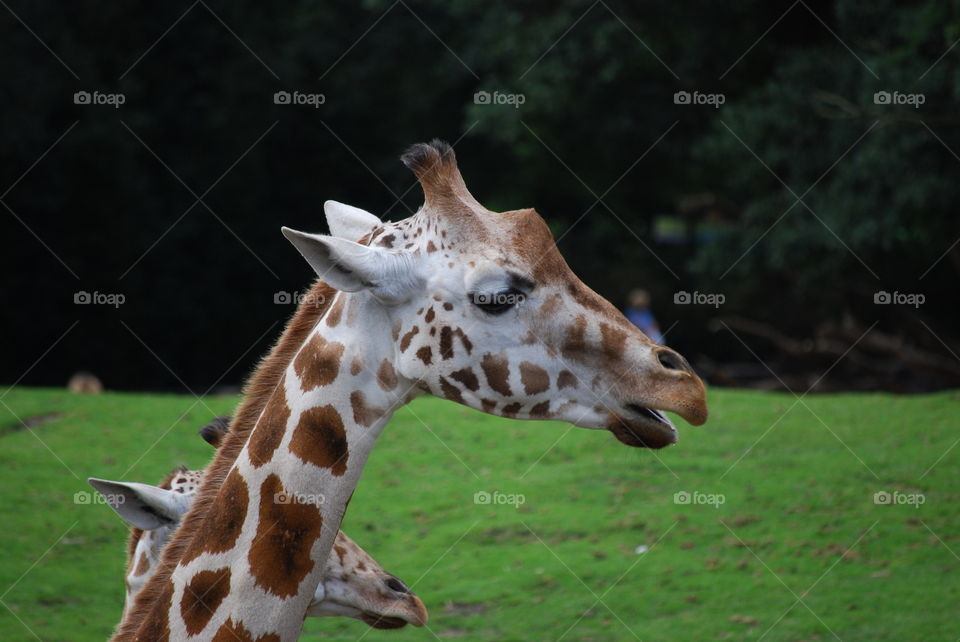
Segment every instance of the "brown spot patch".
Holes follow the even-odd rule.
[[[381,363],[377,371],[377,379],[378,383],[383,390],[389,391],[397,387],[398,381],[395,370],[391,363],[385,358]]]
[[[448,380],[441,376],[439,379],[443,398],[459,403],[463,403],[463,400],[461,392],[455,385],[451,384]]]
[[[498,402],[485,398],[481,400],[482,411],[492,414],[496,407],[497,403]]]
[[[224,567],[215,571],[205,570],[201,571],[194,576],[184,590],[180,605],[181,615],[186,629],[189,635],[197,635],[205,628],[230,590],[230,582],[231,572],[229,567]]]
[[[453,310],[453,304],[449,302],[444,302],[443,306],[446,311],[450,311]]]
[[[400,335],[401,325],[399,321],[396,321],[392,327],[392,337],[394,341],[397,341]]]
[[[229,617],[224,624],[220,627],[212,639],[212,642],[281,642],[280,636],[276,634],[266,633],[253,639],[252,633],[244,627],[242,623],[236,623]]]
[[[294,369],[301,381],[301,386],[304,391],[332,383],[338,375],[343,353],[345,348],[344,344],[334,341],[328,341],[319,334],[314,334],[308,344],[304,346],[294,361]]]
[[[187,551],[180,561],[180,565],[185,565],[203,553],[217,554],[233,549],[241,533],[248,509],[249,493],[247,484],[237,469],[233,469],[227,476],[203,522],[198,532],[203,534],[195,537]]]
[[[529,413],[531,417],[544,417],[549,415],[549,410],[550,402],[549,400],[535,405],[530,409]]]
[[[501,356],[496,356],[486,353],[481,362],[481,367],[491,388],[495,391],[505,396],[512,395],[509,383],[509,367],[507,359]]]
[[[435,312],[433,307],[430,307],[427,311],[425,317],[424,316],[425,322],[430,323],[434,320],[435,316]]]
[[[472,352],[473,344],[461,329],[457,328],[454,333],[454,334],[460,338],[463,346],[469,356]]]
[[[450,377],[461,384],[466,388],[472,391],[477,391],[479,388],[479,382],[477,377],[470,367],[468,367],[451,373]]]
[[[340,476],[346,471],[348,458],[348,445],[342,418],[332,405],[309,408],[302,413],[290,443],[290,451],[304,461],[323,468],[330,468],[333,475]]]
[[[575,375],[568,370],[561,370],[557,379],[557,384],[558,388],[562,389],[566,387],[576,388],[578,385],[578,381]]]
[[[622,330],[605,323],[600,323],[601,335],[601,344],[604,355],[609,359],[614,360],[622,358],[626,342],[627,334]]]
[[[545,369],[528,361],[523,361],[519,367],[522,381],[525,391],[528,395],[532,395],[544,392],[550,387],[550,379],[549,375]]]
[[[370,426],[383,412],[381,409],[366,405],[365,394],[358,390],[351,393],[350,398],[353,414],[354,421],[358,424],[364,426]]]
[[[137,566],[134,571],[134,575],[138,576],[142,575],[148,571],[150,567],[149,561],[145,553],[141,553],[141,555]]]
[[[361,357],[356,356],[351,360],[350,373],[353,377],[357,375],[363,370],[363,361]]]
[[[580,356],[587,350],[585,335],[587,325],[587,321],[585,315],[579,315],[572,326],[568,327],[564,344],[562,348],[565,357]]]
[[[315,568],[309,552],[320,534],[323,520],[317,506],[298,502],[297,495],[287,495],[278,476],[272,473],[264,481],[260,489],[259,521],[257,534],[248,552],[248,560],[255,583],[266,591],[282,598],[290,597],[297,594],[299,584]],[[285,495],[287,501],[281,503],[274,500],[277,495]]]
[[[270,399],[260,419],[257,423],[249,439],[248,446],[248,455],[252,465],[256,468],[270,461],[285,432],[287,423],[290,417],[291,411],[286,399],[284,383],[282,379],[274,394]]]
[[[555,293],[546,298],[546,299],[541,306],[539,313],[544,318],[552,318],[561,307],[562,299],[561,295]]]
[[[432,348],[428,346],[424,346],[417,350],[416,355],[425,365],[430,365],[432,361]]]
[[[406,333],[401,339],[400,346],[401,352],[405,352],[409,346],[413,338],[419,331],[419,326],[413,326],[413,328]]]
[[[432,240],[429,240],[427,246],[427,251],[428,253],[432,253],[437,251],[437,248],[435,244],[434,244]]]
[[[518,402],[513,402],[515,403],[508,404],[504,406],[501,412],[504,416],[514,416],[520,411],[522,407],[522,403]]]
[[[326,316],[326,323],[330,328],[339,325],[343,311],[346,296],[340,293],[336,298],[333,304],[330,308]]]
[[[382,237],[379,242],[379,245],[388,248],[392,248],[396,238],[394,234],[390,234]]]
[[[453,357],[453,346],[452,342],[453,332],[449,326],[445,326],[441,329],[440,346],[440,355],[444,361]]]

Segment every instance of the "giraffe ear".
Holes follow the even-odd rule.
[[[103,497],[106,502],[125,522],[144,530],[153,530],[160,527],[177,523],[190,507],[190,499],[183,494],[153,486],[132,482],[121,482],[91,478],[87,481]]]
[[[364,246],[354,242],[330,236],[310,234],[283,227],[282,233],[294,245],[320,277],[334,288],[348,292],[355,292],[366,289],[379,298],[393,302],[403,300],[418,289],[421,283],[414,269],[411,256],[377,247]]]
[[[354,241],[358,240],[381,223],[380,219],[371,213],[359,208],[329,200],[324,203],[324,210],[327,222],[332,236]]]

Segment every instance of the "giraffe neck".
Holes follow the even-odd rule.
[[[418,393],[395,373],[390,321],[367,293],[339,294],[289,364],[187,549],[171,575],[154,608],[140,624],[137,637],[146,638],[168,631],[171,638],[211,639],[243,628],[253,639],[274,634],[280,640],[296,640],[332,548],[345,509],[376,440],[394,410]]]

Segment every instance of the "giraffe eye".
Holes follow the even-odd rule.
[[[504,313],[515,306],[523,303],[526,297],[524,293],[515,288],[510,288],[496,292],[475,292],[470,294],[471,303],[488,314],[495,315],[499,315]]]

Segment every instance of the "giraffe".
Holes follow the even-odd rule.
[[[322,580],[306,613],[307,617],[345,616],[360,619],[372,627],[383,629],[401,628],[407,624],[423,627],[429,619],[426,609],[420,598],[410,591],[402,580],[385,571],[372,557],[341,530],[336,537],[333,552],[327,560]],[[90,478],[89,483],[99,492],[118,515],[131,526],[127,547],[126,590],[124,612],[130,607],[136,595],[155,572],[163,549],[191,504],[204,473],[180,466],[167,474],[158,486]],[[204,439],[216,447],[228,429],[230,417],[218,417],[199,430]]]
[[[661,448],[677,442],[677,429],[662,411],[674,412],[695,426],[707,421],[705,386],[683,357],[667,347],[654,344],[607,301],[583,284],[564,262],[543,219],[532,208],[498,213],[485,209],[467,190],[450,145],[436,141],[412,146],[400,159],[416,176],[424,192],[424,205],[410,218],[386,224],[365,211],[328,201],[324,206],[332,236],[281,229],[320,277],[272,350],[248,380],[244,398],[194,504],[164,554],[162,564],[118,628],[114,639],[221,640],[231,638],[269,642],[296,639],[322,570],[316,562],[329,556],[340,521],[374,443],[394,411],[424,392],[495,415],[521,419],[555,419],[592,429],[606,429],[627,446]],[[269,499],[279,492],[295,494],[323,491],[327,501],[321,507],[297,502],[279,505]],[[368,230],[359,243],[343,237],[362,228]]]

